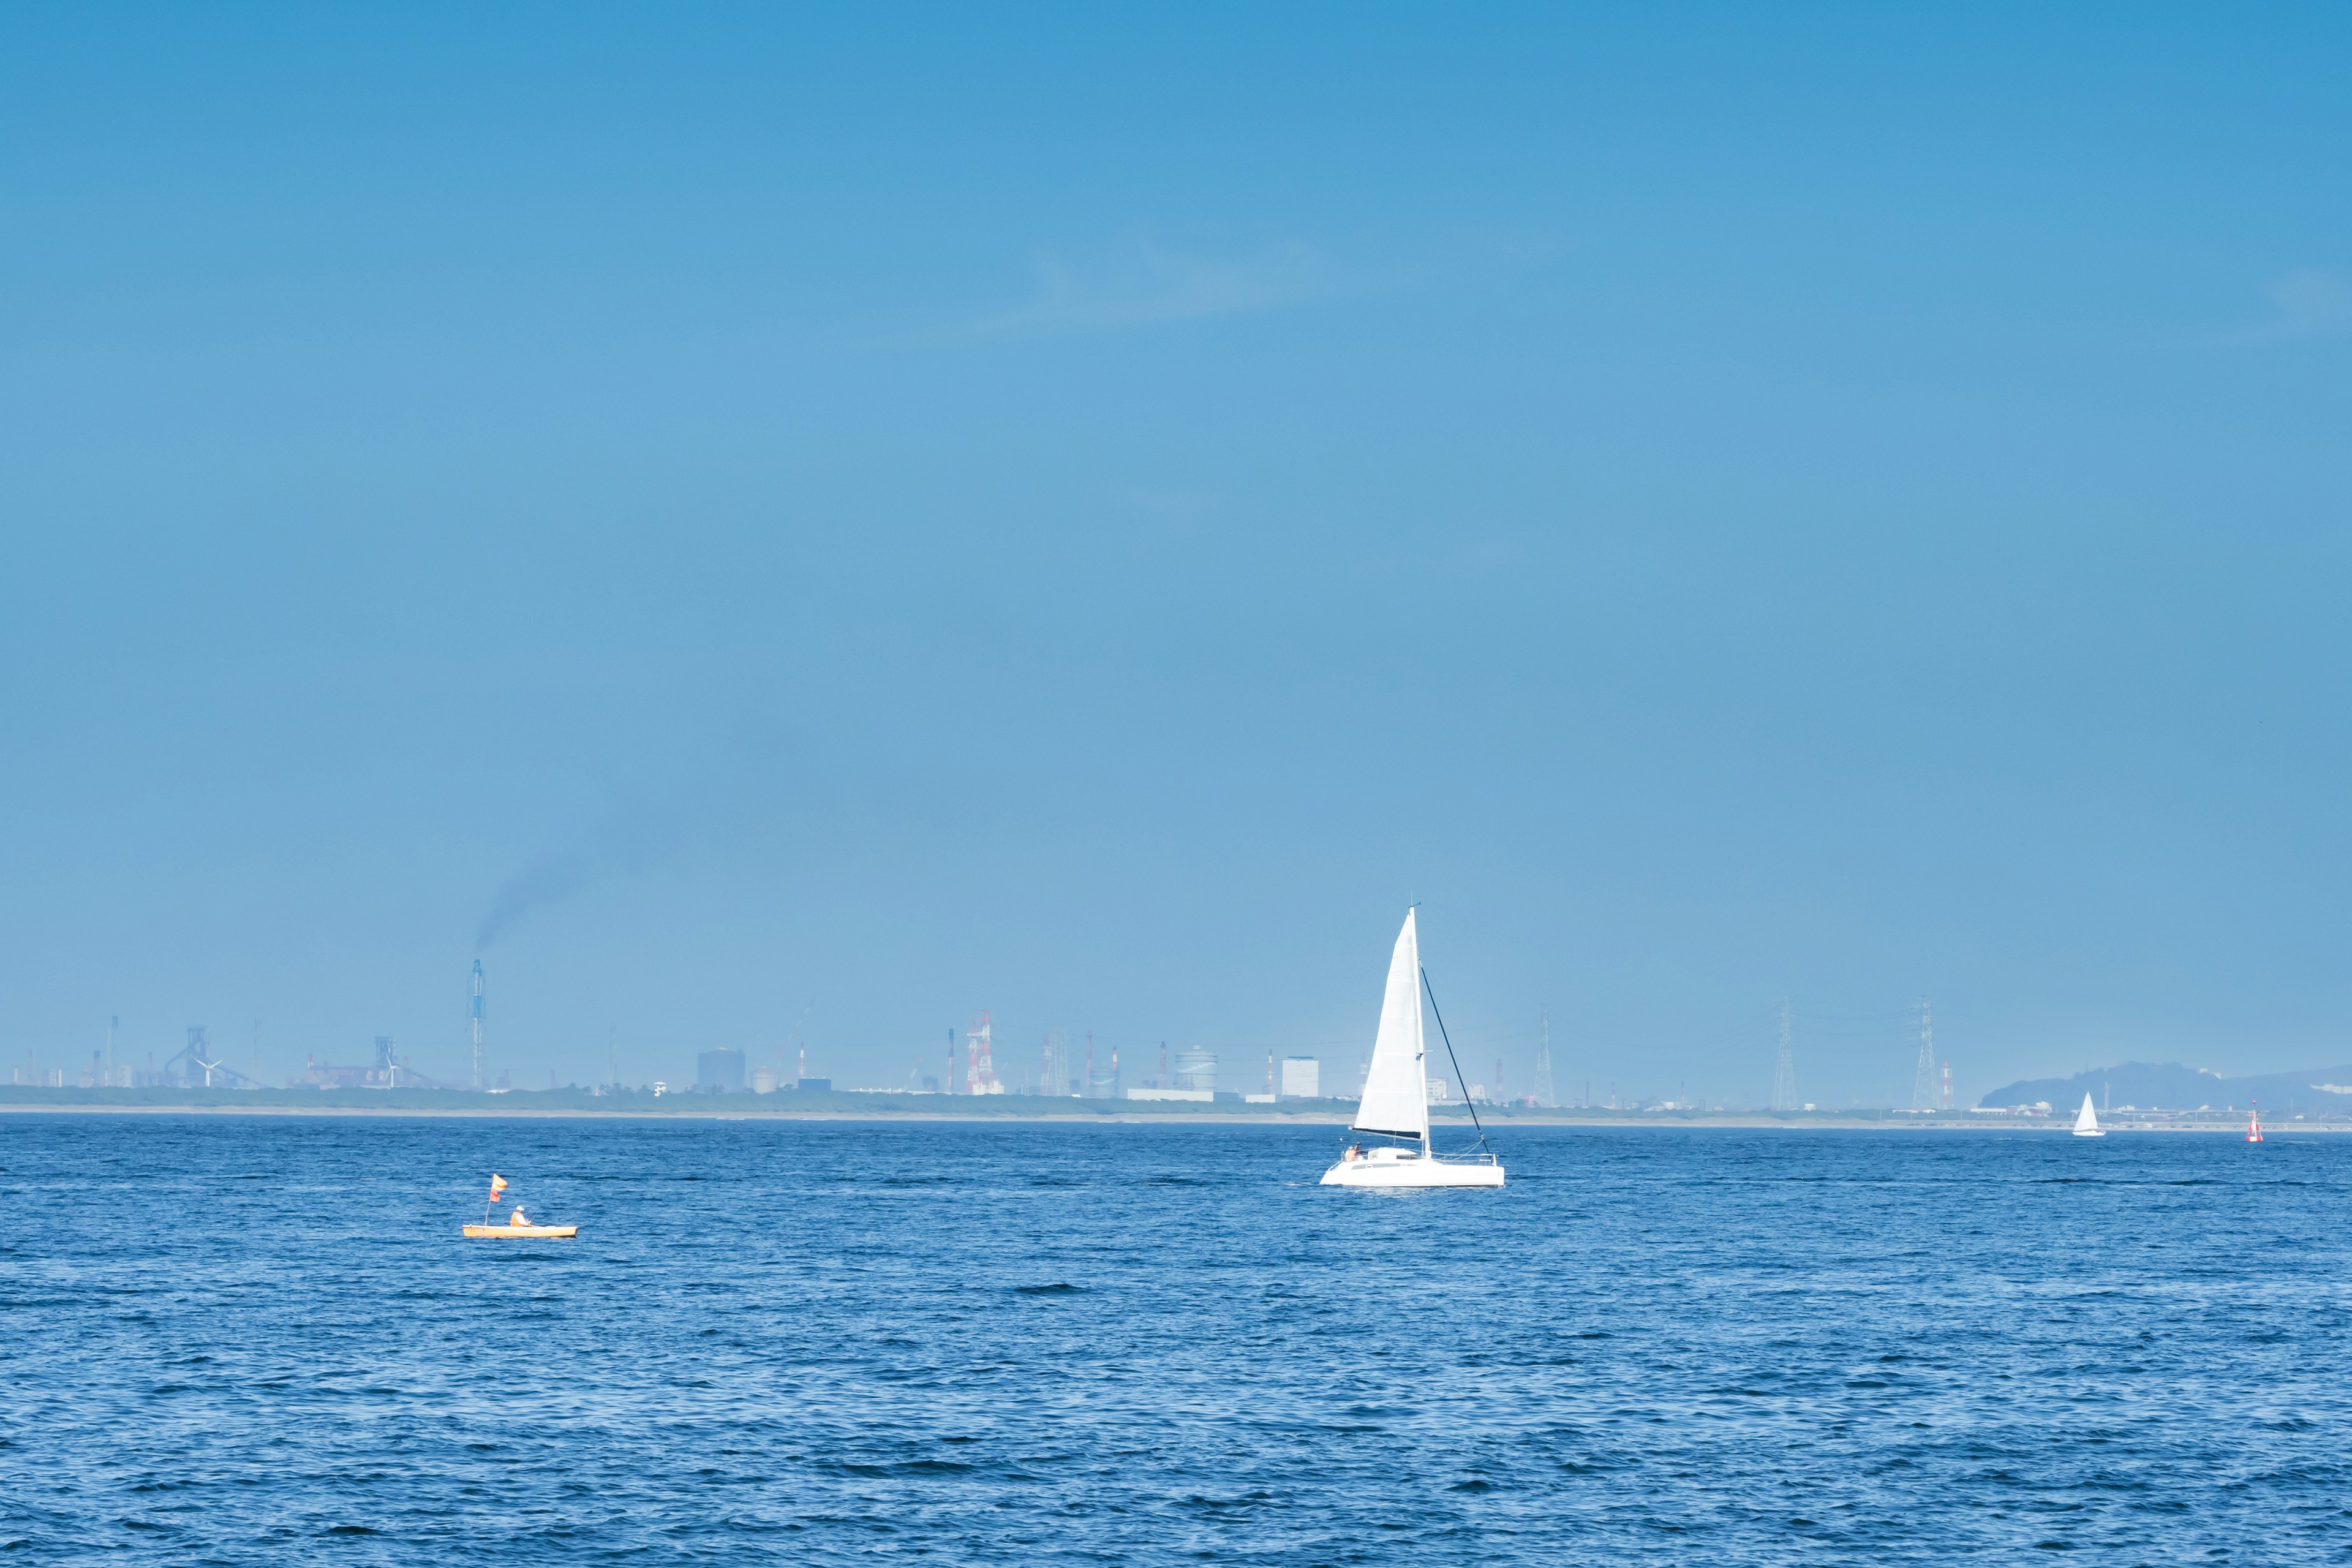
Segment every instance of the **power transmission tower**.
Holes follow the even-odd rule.
[[[1543,1014],[1538,1054],[1537,1058],[1534,1091],[1537,1104],[1549,1109],[1556,1105],[1551,1062],[1549,1047],[1549,1011]]]
[[[1920,1017],[1917,1057],[1911,1108],[1921,1110],[1936,1109],[1935,1063],[1932,1037],[1932,1016],[1929,1001],[1923,997],[1918,1004]]]
[[[1791,1040],[1791,1018],[1790,1003],[1784,999],[1779,1014],[1779,1041],[1772,1091],[1772,1110],[1783,1111],[1797,1110]]]

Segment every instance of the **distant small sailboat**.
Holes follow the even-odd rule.
[[[2259,1120],[2258,1102],[2253,1102],[2250,1107],[2250,1121],[2245,1141],[2250,1143],[2261,1142],[2264,1140]]]
[[[1349,1146],[1321,1177],[1319,1184],[1390,1189],[1435,1187],[1500,1188],[1506,1174],[1497,1156],[1485,1149],[1482,1127],[1476,1152],[1438,1156],[1431,1147],[1422,1002],[1426,981],[1419,963],[1415,912],[1410,909],[1393,951],[1371,1063],[1351,1131],[1407,1142],[1407,1145]]]
[[[2073,1135],[2078,1137],[2102,1137],[2105,1135],[2098,1124],[2093,1104],[2092,1096],[2086,1092],[2080,1110],[2074,1125]]]
[[[462,1226],[462,1236],[467,1238],[575,1238],[579,1228],[575,1226],[537,1226],[530,1222],[519,1201],[515,1203],[506,1224],[493,1225],[489,1224],[490,1209],[503,1200],[503,1194],[509,1184],[504,1177],[494,1173],[486,1204],[484,1223]]]

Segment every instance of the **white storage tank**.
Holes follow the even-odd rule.
[[[1218,1063],[1217,1056],[1213,1051],[1192,1048],[1179,1051],[1175,1056],[1171,1087],[1177,1089],[1214,1092]]]

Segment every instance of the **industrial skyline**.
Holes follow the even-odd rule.
[[[1117,1043],[1105,1042],[1099,1059],[1095,1031],[1086,1029],[1083,1057],[1075,1053],[1069,1026],[1046,1026],[1034,1068],[999,1075],[994,1010],[982,1008],[960,1029],[950,1027],[944,1072],[926,1072],[921,1049],[912,1048],[903,1081],[889,1073],[887,1057],[819,1047],[820,1059],[834,1062],[820,1078],[923,1092],[1122,1098],[1132,1089],[1165,1099],[1187,1099],[1227,1092],[1246,1098],[1235,1058],[1248,1052],[1264,1058],[1257,1097],[1280,1097],[1281,1061],[1320,1063],[1327,1087],[1343,1060],[1359,1079],[1368,1059],[1368,1039],[1263,1042],[1234,1047],[1208,1045],[1157,1042],[1158,1069],[1139,1076],[1120,1074]],[[187,1026],[182,1050],[161,1064],[114,1066],[121,1016],[109,1016],[104,1047],[83,1064],[68,1047],[52,1066],[32,1048],[10,1072],[14,1082],[64,1085],[121,1084],[238,1084],[254,1087],[275,1081],[260,1050],[257,1018],[254,1051],[242,1070],[212,1047],[206,1026]],[[1629,1100],[1670,1104],[1692,1102],[1799,1109],[1794,1091],[1796,1010],[1785,998],[1774,1012],[1774,1054],[1769,1089],[1759,1094],[1736,1082],[1691,1089],[1688,1074],[1676,1074],[1667,1096],[1664,1081],[1626,1084]],[[372,1065],[336,1065],[317,1048],[305,1049],[300,1068],[280,1075],[286,1084],[448,1087],[451,1081],[416,1064],[414,1048],[394,1053],[394,1037],[378,1035]],[[1538,1012],[1529,1040],[1502,1046],[1484,1036],[1469,1048],[1496,1051],[1491,1079],[1452,1085],[1450,1092],[1492,1102],[1508,1101],[1512,1052],[1524,1049],[1531,1056],[1531,1089],[1520,1097],[1538,1106],[1570,1106],[1554,1090],[1550,1012]],[[487,976],[483,960],[476,958],[468,973],[461,1037],[462,1081],[475,1090],[515,1082],[512,1067],[501,1067],[495,1080],[485,1070]],[[1914,1016],[1917,1053],[1908,1102],[1915,1109],[1950,1108],[1955,1102],[1950,1062],[1934,1065],[1932,1012],[1922,998]],[[641,1081],[693,1080],[677,1064],[715,1051],[758,1054],[756,1045],[674,1040],[631,1047],[651,1064]],[[814,1003],[793,1026],[794,1059],[786,1071],[784,1045],[770,1047],[776,1062],[745,1069],[775,1086],[811,1078],[807,1046],[797,1037]],[[571,1082],[622,1083],[620,1029],[612,1024],[598,1053],[573,1053],[602,1067],[602,1074],[555,1074]],[[1855,1096],[1848,1105],[1906,1103],[1891,1093],[1881,1102]]]

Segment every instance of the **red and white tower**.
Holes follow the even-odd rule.
[[[966,1093],[983,1094],[1000,1092],[992,1068],[991,1016],[983,1009],[967,1034]]]

